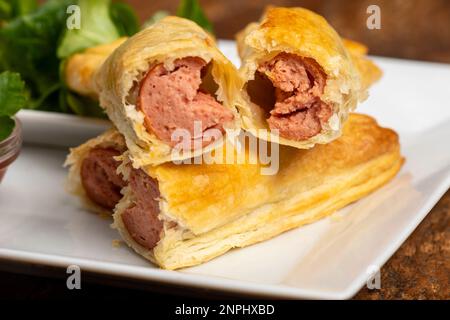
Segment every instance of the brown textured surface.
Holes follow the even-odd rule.
[[[307,0],[254,0],[250,1],[234,0],[200,0],[208,16],[213,23],[217,37],[232,39],[237,32],[250,22],[258,20],[266,5],[291,6],[301,6],[315,11],[324,16],[341,35],[364,43],[369,46],[371,54],[405,58],[446,62],[450,62],[450,1],[446,0]],[[179,0],[128,0],[127,2],[138,8],[141,20],[145,20],[157,10],[167,10],[174,13]],[[369,5],[379,5],[381,12],[381,30],[369,30],[366,26],[366,22],[369,15],[366,11]]]
[[[450,190],[443,197],[408,239],[388,262],[381,268],[381,290],[369,290],[365,287],[356,295],[354,299],[450,299]]]

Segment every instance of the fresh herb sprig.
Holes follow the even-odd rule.
[[[176,13],[177,16],[188,19],[193,21],[203,28],[209,32],[213,34],[213,25],[208,19],[201,6],[200,2],[197,0],[180,0]],[[164,17],[169,15],[170,13],[164,10],[155,12],[143,25],[143,28],[147,27],[153,24]]]
[[[133,9],[128,4],[106,0],[50,0],[39,6],[34,6],[32,0],[0,0],[0,72],[6,70],[19,73],[25,82],[25,88],[30,98],[27,108],[39,110],[78,114],[78,115],[100,117],[104,116],[97,102],[89,98],[82,97],[69,91],[62,79],[60,69],[67,56],[92,46],[110,42],[122,36],[130,36],[138,31],[139,23]],[[68,30],[66,24],[68,17],[67,11],[68,5],[78,4],[81,14],[81,30]],[[5,9],[7,14],[2,20],[1,14],[2,2],[6,3]]]
[[[0,71],[10,71],[16,74],[5,74],[6,83],[17,84],[17,77],[20,73],[21,83],[25,86],[16,86],[28,99],[26,104],[15,104],[21,108],[29,108],[39,110],[71,113],[84,116],[101,117],[106,117],[96,101],[88,97],[83,97],[69,90],[64,82],[64,67],[66,59],[75,53],[90,47],[110,42],[122,36],[131,36],[140,30],[139,23],[134,9],[123,2],[107,0],[49,0],[39,6],[37,0],[0,0]],[[210,32],[214,29],[202,9],[198,0],[181,0],[176,15],[192,20]],[[68,30],[66,24],[68,17],[67,11],[68,5],[79,5],[81,16],[81,29]],[[3,134],[10,132],[10,128],[13,124],[11,116],[3,111],[0,122]],[[158,11],[146,24],[153,23],[170,13],[163,11]]]
[[[201,6],[199,0],[181,0],[179,6],[177,10],[177,16],[192,20],[193,21],[206,30],[211,33],[213,33],[213,25],[208,19]]]
[[[25,84],[18,73],[6,71],[0,74],[0,142],[10,136],[15,126],[15,122],[12,117],[21,109],[25,107],[28,101],[27,91],[25,89]]]

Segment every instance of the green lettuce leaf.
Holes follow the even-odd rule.
[[[179,6],[177,10],[177,16],[189,19],[195,22],[200,26],[211,33],[213,33],[213,27],[211,23],[206,16],[198,0],[181,0]]]
[[[0,20],[10,20],[16,17],[24,15],[29,13],[33,11],[37,8],[37,0],[0,0]]]
[[[12,14],[12,7],[9,1],[4,0],[0,0],[0,20],[7,20],[11,18]]]
[[[37,1],[35,0],[8,0],[7,3],[8,1],[11,5],[12,11],[12,18],[25,15],[30,13],[37,9],[38,5]]]
[[[19,110],[26,106],[27,100],[27,95],[25,89],[25,84],[22,80],[19,74],[7,71],[0,74],[0,116],[8,116],[10,117],[17,113]]]
[[[73,1],[69,0],[50,0],[31,13],[19,17],[7,23],[0,28],[0,71],[7,70],[20,73],[21,77],[26,83],[31,96],[37,101],[42,101],[42,96],[48,96],[49,91],[58,83],[60,83],[58,70],[59,66],[59,60],[56,55],[56,49],[61,30],[64,30],[66,21],[66,8]],[[57,100],[45,101],[50,104],[57,104]]]
[[[138,18],[133,8],[129,5],[125,3],[119,2],[112,2],[110,10],[110,15],[112,20],[118,31],[121,36],[131,36],[139,31],[139,23]]]
[[[110,43],[120,37],[120,34],[113,21],[110,15],[110,0],[79,0],[78,3],[81,13],[81,22],[80,29],[66,30],[62,41],[57,50],[57,56],[62,59],[67,57],[75,53],[94,46],[106,43]]]

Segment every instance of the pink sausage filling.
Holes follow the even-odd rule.
[[[268,122],[270,128],[279,130],[280,136],[289,139],[300,141],[308,139],[320,133],[324,124],[326,123],[333,113],[332,107],[321,100],[326,82],[326,75],[316,61],[310,58],[302,58],[292,54],[284,53],[280,53],[271,60],[260,65],[258,69],[260,76],[267,77],[275,89],[274,96],[274,104],[270,108]]]
[[[128,184],[134,197],[133,205],[126,209],[122,214],[122,220],[128,232],[135,241],[144,247],[152,249],[160,239],[160,233],[164,224],[158,219],[159,211],[159,198],[160,194],[157,181],[148,176],[141,170],[132,169],[130,175]],[[83,161],[80,174],[82,185],[89,199],[103,208],[111,210],[115,207],[122,197],[120,191],[126,184],[121,175],[117,173],[117,168],[120,163],[113,159],[121,153],[113,148],[95,148],[90,151]]]
[[[146,128],[164,142],[173,147],[179,142],[172,139],[172,135],[176,129],[184,129],[188,130],[193,140],[201,138],[208,129],[215,128],[224,132],[224,124],[233,120],[234,116],[232,112],[221,104],[210,94],[199,89],[202,83],[202,71],[206,67],[206,63],[203,59],[196,57],[186,57],[175,61],[173,70],[167,70],[163,64],[156,65],[147,73],[140,86],[137,102],[138,108],[145,114],[145,124]],[[200,122],[201,128],[200,136],[194,132],[194,121]],[[203,146],[214,141],[204,141]]]
[[[160,238],[160,233],[163,227],[163,222],[157,217],[160,211],[159,206],[159,200],[160,194],[157,181],[148,176],[141,170],[133,170],[130,175],[129,186],[132,189],[134,197],[134,204],[123,212],[122,217],[123,222],[130,236],[138,243],[147,249],[151,249],[156,245]]]
[[[81,167],[81,173],[80,171],[82,185],[89,199],[103,208],[112,210],[122,197],[120,191],[125,184],[120,175],[116,171],[119,164],[114,158],[115,156],[119,156],[120,152],[111,148],[95,148],[90,151],[83,161]]]

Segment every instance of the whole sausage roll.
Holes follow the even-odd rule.
[[[190,20],[176,17],[167,17],[128,39],[109,56],[95,76],[95,82],[101,105],[120,132],[124,135],[134,166],[156,165],[164,162],[191,158],[218,147],[222,142],[227,129],[240,129],[240,120],[235,106],[241,83],[237,70],[229,60],[217,49],[214,39],[200,27]]]
[[[122,177],[117,171],[120,162],[116,158],[122,155],[126,150],[125,142],[123,136],[115,129],[111,129],[98,137],[92,139],[76,148],[72,148],[69,155],[66,160],[65,166],[70,166],[67,184],[67,190],[81,199],[83,205],[89,210],[99,214],[111,215],[114,208],[122,197],[121,190],[126,184]]]
[[[181,165],[171,163],[134,169],[125,155],[119,170],[128,184],[123,191],[124,196],[115,208],[113,227],[117,228],[125,242],[139,254],[165,269],[174,269],[196,265],[221,255],[233,248],[247,246],[273,237],[288,230],[320,219],[376,190],[396,175],[403,163],[397,134],[393,131],[378,126],[374,119],[364,115],[352,114],[346,123],[341,137],[326,145],[320,145],[308,150],[280,146],[278,174],[272,175],[261,175],[262,163]]]
[[[68,88],[77,93],[85,96],[89,96],[97,100],[98,100],[98,93],[95,84],[95,75],[108,56],[124,42],[128,39],[124,37],[109,43],[89,48],[79,53],[72,55],[65,64],[64,73],[64,79]]]
[[[358,71],[361,82],[360,99],[363,100],[367,95],[367,91],[369,87],[381,78],[383,73],[379,67],[371,60],[367,56],[368,52],[368,48],[364,45],[358,42],[347,39],[343,39],[343,43],[345,47],[348,51],[352,60]]]
[[[350,111],[354,110],[359,100],[366,96],[359,72],[349,52],[340,37],[324,18],[306,9],[298,8],[269,7],[259,23],[252,23],[238,35],[238,44],[242,62],[240,72],[243,79],[243,101],[238,105],[244,128],[264,139],[279,139],[279,143],[299,148],[309,148],[315,145],[328,143],[339,136]],[[261,129],[270,130],[270,135],[260,135]]]

